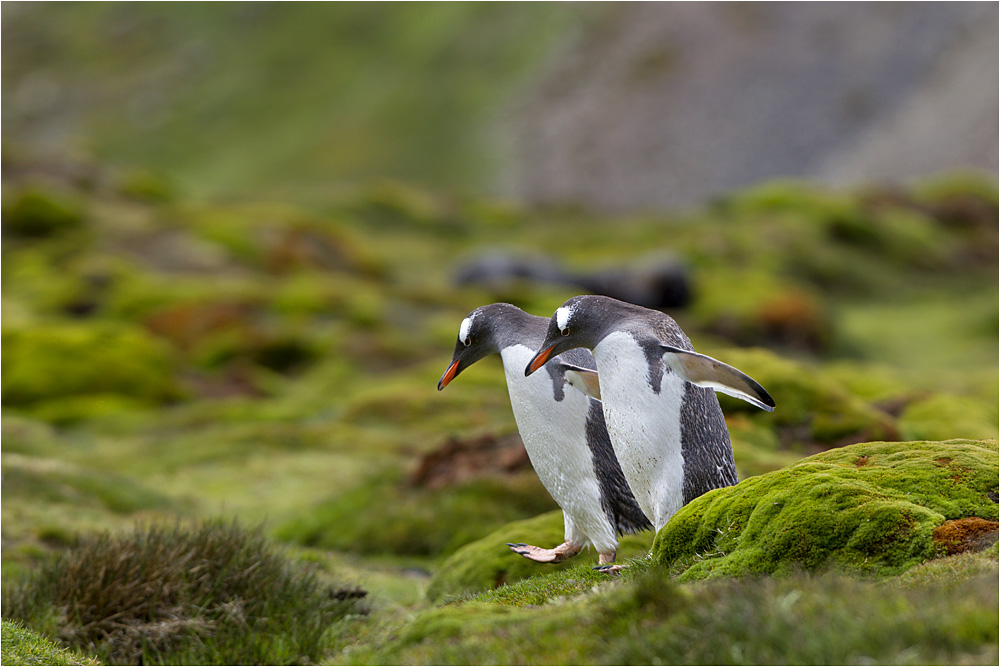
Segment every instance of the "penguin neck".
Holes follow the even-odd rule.
[[[519,345],[536,348],[541,344],[544,339],[548,321],[544,318],[528,314],[514,306],[505,304],[502,317],[492,317],[491,322],[491,335],[497,350],[503,355],[503,351],[508,348]]]
[[[500,350],[500,355],[503,363],[505,376],[512,401],[515,400],[515,396],[530,391],[534,393],[542,392],[552,400],[561,403],[566,395],[563,376],[551,364],[547,364],[535,374],[525,377],[523,370],[534,355],[534,349],[523,343],[516,343],[505,347]],[[542,378],[549,380],[548,387]]]

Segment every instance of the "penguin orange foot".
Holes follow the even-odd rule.
[[[518,554],[536,562],[543,563],[558,563],[568,559],[576,555],[582,550],[581,546],[575,545],[569,542],[564,543],[552,549],[547,549],[522,543],[507,543],[511,550]]]
[[[608,563],[610,564],[600,565],[593,568],[594,571],[598,571],[607,574],[616,574],[624,569],[628,567],[628,565],[617,564],[613,563]]]

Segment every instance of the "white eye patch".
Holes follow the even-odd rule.
[[[472,322],[472,317],[466,317],[461,324],[459,334],[459,340],[466,346],[470,346],[470,333]]]
[[[569,319],[573,311],[572,307],[562,306],[556,310],[556,322],[558,327],[561,332],[565,331],[568,325]]]

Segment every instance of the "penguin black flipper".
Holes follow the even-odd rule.
[[[594,370],[565,363],[558,363],[556,367],[558,371],[562,374],[567,383],[583,393],[597,400],[601,400],[601,396],[598,373]]]
[[[741,399],[769,412],[775,411],[775,401],[760,384],[739,370],[722,362],[702,354],[666,345],[660,345],[665,365],[685,381],[695,385],[708,388]]]

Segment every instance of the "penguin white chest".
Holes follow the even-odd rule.
[[[514,418],[532,464],[541,481],[556,501],[565,509],[600,504],[596,478],[586,433],[589,398],[582,393],[568,386],[562,386],[562,400],[556,401],[553,379],[545,369],[525,378],[524,368],[534,355],[534,351],[523,345],[513,345],[502,350],[501,354]]]
[[[593,350],[598,369],[606,423],[611,440],[623,472],[640,507],[658,530],[683,504],[684,461],[682,451],[681,409],[685,394],[685,382],[666,368],[660,358],[653,361],[661,367],[662,373],[658,388],[650,383],[650,363],[645,352],[629,332],[619,331],[607,335]]]

